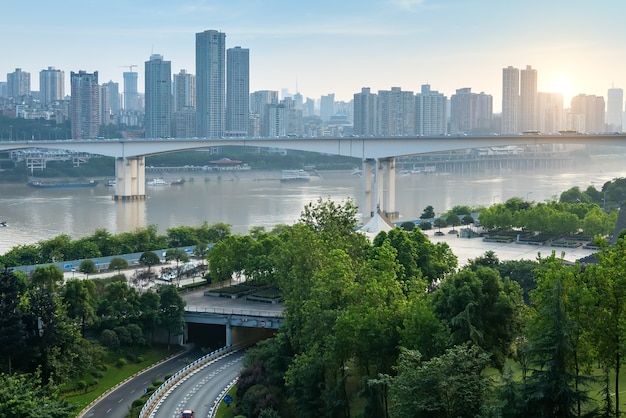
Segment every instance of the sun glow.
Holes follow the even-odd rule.
[[[573,88],[571,80],[568,76],[562,75],[556,75],[549,84],[550,88],[550,92],[556,93],[560,93],[563,95],[564,103],[567,104],[571,100],[573,92]]]

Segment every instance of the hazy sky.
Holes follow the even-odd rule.
[[[107,0],[32,0],[28,1],[2,1],[0,5],[0,81],[6,81],[6,74],[19,67],[31,74],[31,89],[39,90],[39,70],[52,66],[65,71],[69,95],[69,71],[99,71],[99,82],[118,81],[122,92],[122,74],[132,63],[139,74],[139,90],[143,91],[144,64],[154,52],[171,61],[173,74],[184,68],[195,75],[195,33],[210,29],[225,32],[227,48],[238,46],[250,49],[250,91],[287,89],[313,99],[334,92],[336,100],[348,100],[363,87],[370,87],[373,92],[397,87],[417,92],[424,83],[449,96],[457,89],[467,87],[493,95],[495,112],[501,109],[502,69],[510,65],[520,68],[530,65],[538,70],[538,90],[546,92],[563,91],[568,107],[570,96],[581,93],[606,96],[609,87],[626,88],[626,0],[389,0]]]

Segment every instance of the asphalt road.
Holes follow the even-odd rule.
[[[164,376],[177,372],[188,364],[205,355],[199,348],[191,348],[180,354],[139,374],[118,387],[94,405],[82,415],[78,417],[107,417],[118,418],[122,417],[129,411],[133,401],[137,399],[143,395],[146,388],[151,385],[154,380],[164,380]]]

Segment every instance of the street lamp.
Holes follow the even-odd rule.
[[[529,197],[529,195],[533,193],[532,190],[530,193],[529,191],[526,195],[526,200],[528,203]]]
[[[493,199],[493,204],[495,205],[496,198],[500,197],[500,195],[498,194],[494,196]]]

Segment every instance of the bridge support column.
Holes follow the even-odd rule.
[[[230,320],[229,318],[229,322],[226,323],[226,328],[225,333],[226,339],[225,344],[227,347],[232,345],[232,332],[231,327]]]
[[[378,171],[380,176],[377,176],[377,181],[379,178],[379,188],[382,198],[381,211],[386,215],[389,220],[397,219],[399,215],[395,208],[395,188],[396,184],[395,167],[395,157],[391,157],[378,160]]]
[[[114,196],[114,200],[119,201],[123,201],[145,199],[146,195],[145,190],[145,157],[140,156],[136,157],[127,157],[117,158],[115,167],[116,177],[116,191]]]
[[[362,163],[363,194],[364,193],[363,199],[362,218],[362,222],[365,223],[374,215],[376,206],[376,200],[374,186],[375,184],[373,170],[375,163],[375,159],[364,159]]]

